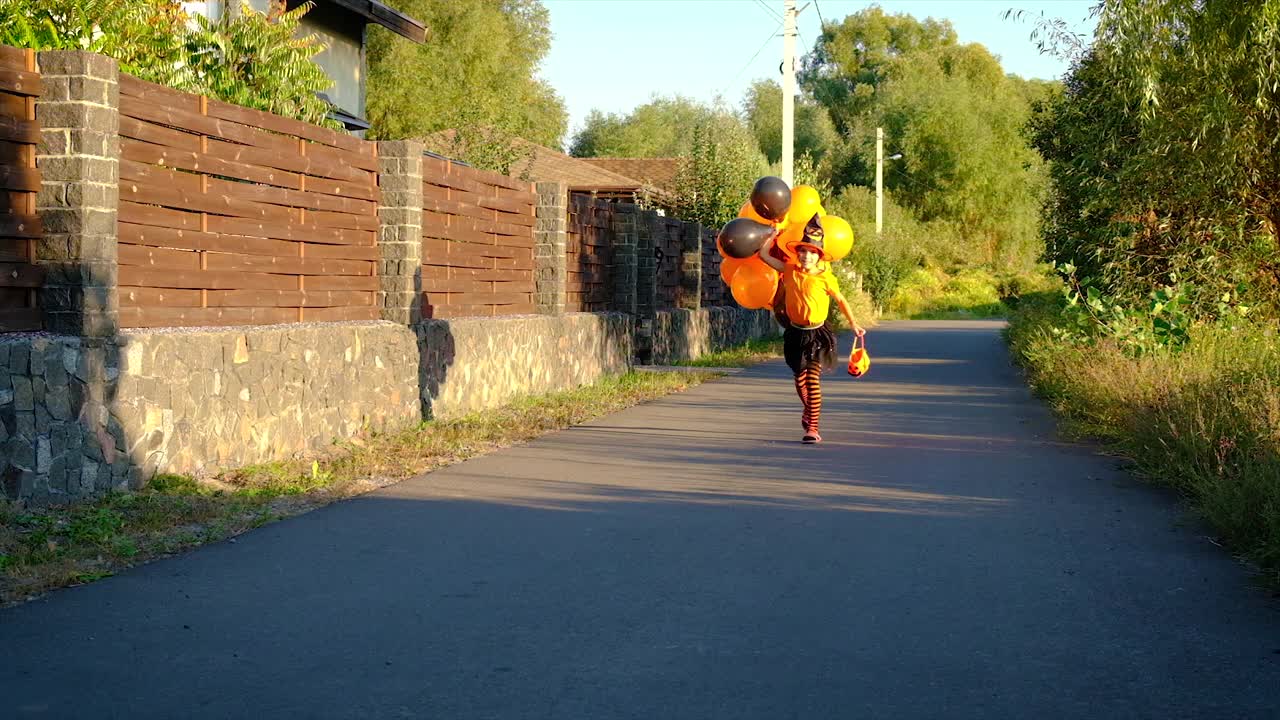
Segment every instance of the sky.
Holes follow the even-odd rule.
[[[626,113],[657,95],[679,94],[708,103],[718,96],[737,108],[752,81],[772,77],[780,82],[782,0],[543,0],[550,13],[553,44],[540,72],[564,100],[570,115],[570,135],[580,128],[592,108],[612,113]],[[1029,37],[1033,24],[1002,19],[1006,9],[1022,9],[1029,14],[1060,18],[1090,37],[1094,27],[1087,15],[1098,0],[883,0],[878,3],[887,12],[951,20],[962,43],[980,43],[1001,58],[1004,71],[1030,78],[1057,79],[1067,70],[1065,62],[1039,52]],[[810,50],[820,31],[819,15],[828,22],[837,21],[874,3],[849,0],[799,1],[797,56]]]

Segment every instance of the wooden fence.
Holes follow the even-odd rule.
[[[535,312],[534,294],[535,284],[533,252],[536,196],[530,183],[427,156],[423,162],[423,183],[422,314],[428,318],[511,315]]]
[[[613,203],[595,199],[584,193],[572,193],[568,205],[566,249],[566,312],[599,312],[609,310],[613,300],[613,285],[611,276],[612,214]]]
[[[378,198],[376,145],[339,132],[151,84],[122,74],[120,84],[119,298],[121,327],[200,326],[376,319]]]
[[[34,51],[0,46],[0,332],[37,330],[43,327],[37,297],[44,278],[43,269],[35,264],[36,243],[41,235],[41,224],[36,212],[36,195],[42,183],[36,164],[36,145],[40,139],[39,127],[35,119],[35,100],[42,91],[41,76],[36,72]]]

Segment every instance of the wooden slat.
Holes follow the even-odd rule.
[[[26,262],[29,260],[28,253],[29,240],[25,239],[0,237],[0,262]]]
[[[363,277],[355,276],[307,276],[306,281],[306,287],[307,291],[320,290],[354,290],[375,291],[380,289],[380,279],[372,276]]]
[[[371,293],[367,291],[302,291],[298,290],[282,291],[256,290],[209,290],[208,295],[208,303],[210,307],[337,307],[349,306],[362,307],[372,304]]]
[[[188,96],[198,102],[195,109],[185,108],[172,101],[132,96],[121,97],[119,105],[119,114],[150,122],[201,134],[244,146],[284,152],[296,152],[296,140],[283,135],[273,134],[237,123],[201,115],[198,108],[199,96]]]
[[[189,178],[193,178],[197,187],[193,189],[182,188],[180,183],[169,184],[155,179],[121,182],[119,196],[122,201],[160,205],[177,209],[199,212],[205,212],[256,220],[264,222],[288,224],[296,218],[296,213],[290,208],[276,205],[257,203],[220,194],[199,192],[200,176],[187,174]],[[183,174],[173,173],[177,177]]]
[[[202,307],[202,290],[196,290],[120,286],[119,291],[119,300],[121,308],[130,307]]]
[[[295,189],[300,187],[300,175],[280,170],[275,170],[226,161],[200,153],[170,148],[127,138],[121,138],[122,157],[139,162],[160,165],[281,187]]]
[[[370,143],[348,134],[258,110],[230,104],[210,98],[207,102],[207,112],[209,116],[298,137],[344,150],[353,155],[362,155],[372,152],[369,148]],[[376,159],[372,168],[367,169],[377,170]]]
[[[129,328],[150,327],[196,327],[290,323],[297,321],[297,310],[292,308],[200,308],[166,307],[129,308],[121,307],[118,315],[120,326]]]
[[[0,237],[19,238],[38,238],[43,237],[41,219],[36,215],[8,213],[10,214],[0,214]]]
[[[0,331],[11,332],[33,331],[38,330],[42,327],[42,314],[40,308],[0,308]]]
[[[311,159],[298,154],[296,140],[286,148],[274,147],[267,148],[233,143],[211,138],[208,142],[206,151],[209,155],[230,161],[264,167],[275,168],[333,180],[351,183],[367,188],[373,187],[376,181],[373,175],[367,171],[341,164]]]
[[[216,271],[200,270],[188,271],[121,266],[118,272],[120,285],[147,287],[202,289],[258,289],[289,290],[296,289],[297,279],[291,276],[233,271]]]
[[[481,207],[492,209],[508,213],[523,214],[533,214],[533,205],[516,199],[499,196],[487,196],[479,198],[477,204]]]
[[[143,80],[122,72],[119,77],[119,92],[121,96],[121,106],[131,104],[135,101],[169,107],[196,114],[200,112],[200,96]]]
[[[134,245],[120,244],[118,248],[118,262],[121,267],[130,266],[184,270],[201,270],[200,254],[192,251],[171,249],[151,248]]]
[[[0,140],[20,143],[37,144],[40,140],[39,124],[34,120],[20,119],[0,116]]]
[[[43,88],[41,77],[39,73],[29,72],[25,70],[18,70],[4,67],[0,67],[0,90],[17,95],[27,97],[37,97],[42,94]]]
[[[185,151],[197,152],[201,149],[200,136],[122,115],[119,119],[121,136],[148,143]]]
[[[375,246],[376,232],[322,227],[306,224],[270,223],[241,218],[218,216],[209,216],[207,230],[213,232],[287,240],[307,241],[315,243],[366,246]]]
[[[0,66],[6,67],[10,69],[21,70],[27,70],[27,50],[22,48],[13,47],[5,45],[0,45]]]
[[[138,224],[198,231],[201,227],[201,215],[197,213],[186,212],[173,209],[141,204],[127,201],[122,197],[118,207],[118,221]]]
[[[309,321],[324,322],[375,320],[380,319],[380,311],[377,307],[371,305],[363,307],[335,307],[308,309],[305,314]]]
[[[44,268],[26,263],[0,263],[0,287],[21,288],[37,288],[42,287],[44,278]]]
[[[299,257],[278,257],[255,255],[241,255],[222,253],[207,253],[206,258],[206,267],[210,270],[240,270],[254,272],[264,272],[305,275],[372,276],[375,265],[370,261]]]

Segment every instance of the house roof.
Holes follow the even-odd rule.
[[[647,183],[561,152],[520,138],[512,140],[520,149],[528,153],[528,161],[518,163],[513,169],[513,173],[523,173],[534,181],[562,182],[577,190],[600,190],[630,192],[639,191],[649,187]],[[428,150],[447,154],[452,146],[456,132],[451,129],[433,133],[421,138]]]
[[[655,188],[668,192],[674,192],[675,181],[680,168],[681,159],[672,157],[664,158],[630,158],[608,157],[593,157],[581,159],[596,166],[640,181]]]
[[[384,27],[417,43],[425,43],[427,35],[427,28],[423,23],[377,0],[322,0],[322,1],[345,9],[360,15],[370,22]]]

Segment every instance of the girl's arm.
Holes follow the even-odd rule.
[[[856,335],[861,336],[865,334],[865,329],[858,325],[854,319],[850,306],[843,294],[838,291],[831,292],[831,294],[849,323]]]
[[[770,267],[779,272],[785,271],[786,265],[771,255],[771,251],[774,246],[776,241],[777,233],[775,232],[766,240],[757,253],[760,258]]]

